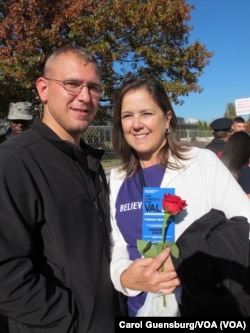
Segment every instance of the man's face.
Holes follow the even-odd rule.
[[[51,128],[60,138],[74,143],[79,142],[81,136],[93,120],[97,112],[99,100],[99,96],[93,96],[86,85],[100,85],[100,73],[95,63],[87,63],[82,60],[76,55],[72,53],[68,53],[58,57],[54,60],[54,64],[49,71],[47,78],[39,78],[37,82],[37,89],[41,99],[44,103],[44,109],[43,122]],[[66,90],[64,83],[59,81],[75,82],[74,81],[82,82],[84,85],[81,90],[79,88],[79,93],[72,93]]]
[[[29,125],[30,125],[30,121],[29,120],[25,120],[18,119],[14,120],[9,120],[9,124],[12,132],[13,132],[14,135],[22,133],[24,130],[28,129]]]
[[[245,123],[235,122],[232,126],[233,131],[235,132],[244,131],[246,130],[246,126]]]

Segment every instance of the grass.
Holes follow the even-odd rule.
[[[104,169],[107,168],[109,168],[119,166],[120,162],[120,161],[116,159],[114,160],[104,160],[101,162]]]

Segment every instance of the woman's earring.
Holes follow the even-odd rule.
[[[169,135],[170,133],[170,128],[166,128],[165,133],[165,135]]]

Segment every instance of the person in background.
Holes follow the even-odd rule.
[[[239,116],[238,116],[234,118],[233,123],[231,127],[232,129],[232,133],[230,134],[232,134],[239,131],[246,131],[246,126],[244,118],[243,118]]]
[[[104,151],[97,150],[84,143],[82,135],[97,114],[99,100],[103,94],[101,82],[101,73],[95,57],[81,46],[66,45],[55,50],[46,61],[42,75],[36,82],[36,87],[43,106],[43,118],[34,120],[32,126],[19,137],[8,141],[0,147],[0,176],[1,180],[0,197],[0,314],[8,316],[9,332],[29,333],[115,333],[114,316],[120,314],[115,291],[110,278],[110,231],[108,187],[100,161]]]
[[[28,129],[32,122],[33,117],[32,112],[32,104],[28,102],[18,102],[16,103],[10,103],[9,108],[9,110],[7,118],[9,122],[9,127],[5,133],[1,135],[0,136],[0,143],[2,143],[12,138],[21,133],[27,129]],[[0,333],[7,333],[8,331],[7,325],[8,326],[7,320],[4,316],[0,316]]]
[[[222,162],[226,165],[248,196],[250,199],[250,169],[249,165],[250,155],[250,136],[244,131],[239,131],[231,135],[224,147],[223,153],[221,157]]]
[[[245,263],[248,255],[246,249],[249,245],[249,234],[250,202],[238,183],[226,167],[214,153],[207,149],[181,146],[176,137],[177,118],[162,84],[153,78],[134,78],[125,83],[118,92],[114,104],[112,141],[114,150],[121,162],[119,167],[110,169],[110,196],[112,239],[111,277],[115,288],[128,296],[129,316],[169,316],[202,315],[225,314],[236,315],[234,296],[234,286],[238,286],[242,273],[230,282],[232,290],[223,281],[228,281],[236,271],[230,268],[234,261]],[[167,248],[154,258],[142,258],[137,248],[137,240],[142,238],[142,221],[143,189],[152,187],[163,188],[168,193],[169,189],[175,189],[175,195],[186,201],[187,208],[175,216],[174,231],[174,239],[180,250],[180,256],[177,260]],[[236,223],[236,227],[243,228],[244,239],[237,238],[236,233],[229,231],[229,235],[222,238],[216,245],[210,246],[216,238],[217,231],[222,221],[232,218],[237,215],[242,223]],[[184,264],[190,260],[188,252],[196,254],[207,249],[208,260],[199,260],[189,266]],[[215,262],[217,257],[225,258],[226,264],[217,270]],[[228,252],[227,248],[232,248],[231,237],[235,237],[233,251]],[[166,295],[166,307],[163,306],[162,295]],[[228,229],[235,223],[223,223]],[[236,291],[236,301],[242,302],[238,296]],[[243,314],[248,313],[244,306]],[[198,221],[204,216],[202,223]],[[190,231],[195,227],[195,233]],[[164,264],[164,270],[160,269]],[[186,246],[187,241],[190,245]]]
[[[0,143],[1,143],[9,139],[14,137],[19,134],[28,129],[31,124],[33,119],[32,110],[32,104],[29,102],[19,102],[15,103],[10,103],[9,108],[9,112],[7,118],[9,122],[9,127],[6,133],[0,135]]]
[[[205,148],[210,150],[214,152],[218,157],[221,157],[226,142],[229,138],[231,134],[231,127],[233,122],[232,119],[228,118],[218,118],[211,123],[210,126],[213,130],[213,134],[214,138]]]

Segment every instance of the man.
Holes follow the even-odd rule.
[[[218,118],[211,123],[210,126],[213,130],[213,134],[214,138],[205,148],[209,149],[215,153],[218,157],[221,157],[223,152],[224,146],[226,142],[229,138],[231,134],[231,127],[233,122],[232,119],[228,118]]]
[[[230,134],[232,134],[239,131],[244,131],[246,130],[246,126],[244,118],[243,118],[239,116],[234,118],[233,123],[231,127],[232,129],[232,133]]]
[[[5,133],[1,135],[0,136],[0,143],[2,143],[14,137],[29,128],[33,118],[32,111],[32,104],[28,102],[19,102],[15,103],[10,103],[9,108],[9,110],[7,118],[9,122],[9,127]],[[1,316],[0,317],[0,333],[4,333],[7,332],[7,322],[5,317]]]
[[[44,106],[42,122],[38,119],[20,138],[11,140],[0,147],[0,175],[1,179],[0,228],[0,312],[9,318],[9,332],[56,333],[114,333],[114,292],[110,278],[109,263],[110,246],[109,241],[110,228],[108,202],[108,194],[105,190],[105,179],[100,162],[103,151],[93,149],[84,143],[81,138],[83,133],[93,120],[97,112],[99,99],[102,95],[101,74],[95,58],[81,46],[65,46],[56,50],[46,61],[43,74],[36,82],[37,91]]]
[[[9,112],[7,118],[9,122],[9,127],[7,131],[7,132],[0,136],[0,143],[1,143],[11,138],[12,138],[21,133],[25,130],[28,129],[31,123],[33,118],[32,111],[31,106],[32,108],[32,104],[28,102],[19,102],[15,103],[10,103],[9,108]]]

